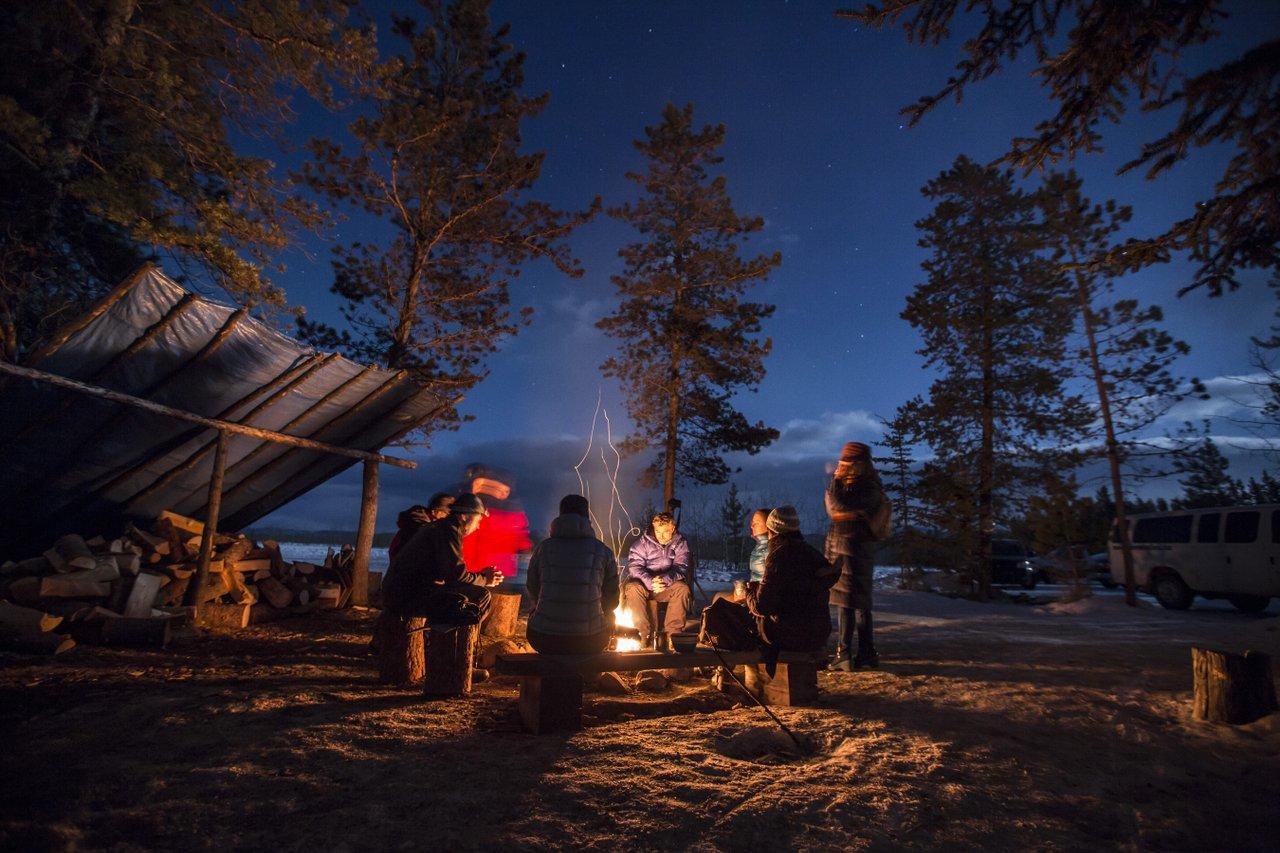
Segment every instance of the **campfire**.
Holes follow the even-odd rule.
[[[615,616],[615,630],[614,649],[619,652],[639,651],[643,647],[630,612],[625,607],[620,605],[614,612]]]

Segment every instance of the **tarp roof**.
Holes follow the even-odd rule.
[[[374,451],[406,434],[441,408],[444,400],[403,373],[363,366],[334,354],[320,354],[239,311],[192,294],[151,266],[103,301],[110,304],[50,352],[39,354],[30,366],[211,418],[233,421],[354,449]],[[213,460],[215,432],[183,421],[36,382],[8,377],[0,391],[0,543],[46,547],[51,538],[65,532],[111,533],[128,518],[151,519],[164,509],[203,518]],[[354,459],[230,434],[219,529],[239,530],[354,464]]]

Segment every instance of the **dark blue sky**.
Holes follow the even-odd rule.
[[[914,222],[929,212],[919,188],[962,153],[980,160],[993,159],[1051,109],[1024,60],[908,130],[898,110],[944,81],[956,57],[955,45],[929,49],[907,46],[900,31],[874,32],[831,16],[838,3],[498,2],[493,17],[512,24],[512,38],[527,54],[527,89],[552,95],[547,111],[527,125],[526,144],[549,154],[535,194],[559,206],[584,206],[595,194],[614,205],[634,195],[623,174],[642,165],[632,142],[669,101],[695,104],[697,120],[728,125],[723,168],[737,210],[766,218],[757,251],[781,250],[784,263],[754,295],[779,307],[766,327],[775,347],[758,394],[741,397],[741,409],[785,431],[780,443],[744,465],[743,484],[765,499],[784,482],[805,490],[820,480],[823,461],[847,438],[875,439],[873,415],[886,414],[930,383],[917,354],[918,336],[898,315],[921,272]],[[592,325],[615,302],[609,275],[619,269],[616,249],[634,235],[603,216],[571,238],[587,274],[572,282],[546,264],[533,264],[513,289],[514,299],[536,309],[535,323],[492,358],[490,379],[472,391],[462,409],[476,418],[458,433],[441,435],[415,474],[388,473],[381,526],[393,523],[393,508],[458,476],[457,465],[474,457],[501,458],[519,469],[535,520],[544,519],[560,489],[573,484],[564,459],[583,443],[598,393],[620,419],[619,391],[597,371],[612,346]],[[1170,330],[1193,346],[1183,370],[1204,379],[1248,372],[1247,336],[1266,329],[1275,303],[1258,274],[1238,293],[1212,300],[1200,293],[1177,299],[1189,268],[1179,261],[1124,279],[1124,291],[1165,306]],[[1074,162],[1093,198],[1111,197],[1134,207],[1132,234],[1158,233],[1210,192],[1224,160],[1222,152],[1201,152],[1156,183],[1114,171],[1172,122],[1172,114],[1130,114],[1123,125],[1105,130],[1105,153]],[[1280,3],[1235,3],[1221,39],[1191,56],[1192,67],[1215,64],[1280,31]],[[311,240],[307,255],[294,253],[282,281],[292,301],[306,305],[311,316],[336,320],[326,244]],[[269,523],[346,527],[355,522],[348,476],[276,513]],[[341,136],[334,118],[308,111],[301,131]],[[359,222],[346,222],[334,236],[340,241],[374,236]],[[1221,401],[1183,414],[1225,414]]]

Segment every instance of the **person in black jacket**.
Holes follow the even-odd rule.
[[[831,622],[828,604],[829,591],[839,576],[839,571],[802,538],[798,516],[793,506],[782,506],[771,511],[766,522],[769,539],[762,580],[747,587],[746,604],[755,621],[761,639],[773,651],[817,652],[824,647],[831,632]]]
[[[448,516],[421,527],[398,551],[389,568],[383,584],[384,607],[397,616],[420,616],[439,621],[461,624],[477,623],[487,614],[491,597],[486,587],[494,586],[502,580],[491,567],[477,573],[468,572],[462,557],[462,539],[477,528],[487,512],[478,496],[467,494],[458,497],[452,505]]]

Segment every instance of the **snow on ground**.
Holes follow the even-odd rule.
[[[531,849],[1041,849],[1274,850],[1280,818],[1280,715],[1237,728],[1191,722],[1189,643],[1259,648],[1280,656],[1280,620],[1201,608],[1182,613],[1126,608],[1103,596],[1072,608],[978,603],[922,593],[881,590],[876,609],[882,668],[873,672],[820,674],[821,699],[815,707],[776,709],[811,750],[798,757],[758,709],[697,679],[662,693],[587,697],[583,732],[534,738],[519,728],[515,683],[500,679],[480,685],[468,699],[443,702],[375,684],[365,649],[370,621],[331,614],[178,643],[167,652],[85,648],[47,663],[10,658],[0,668],[0,723],[9,734],[0,790],[0,849]]]

